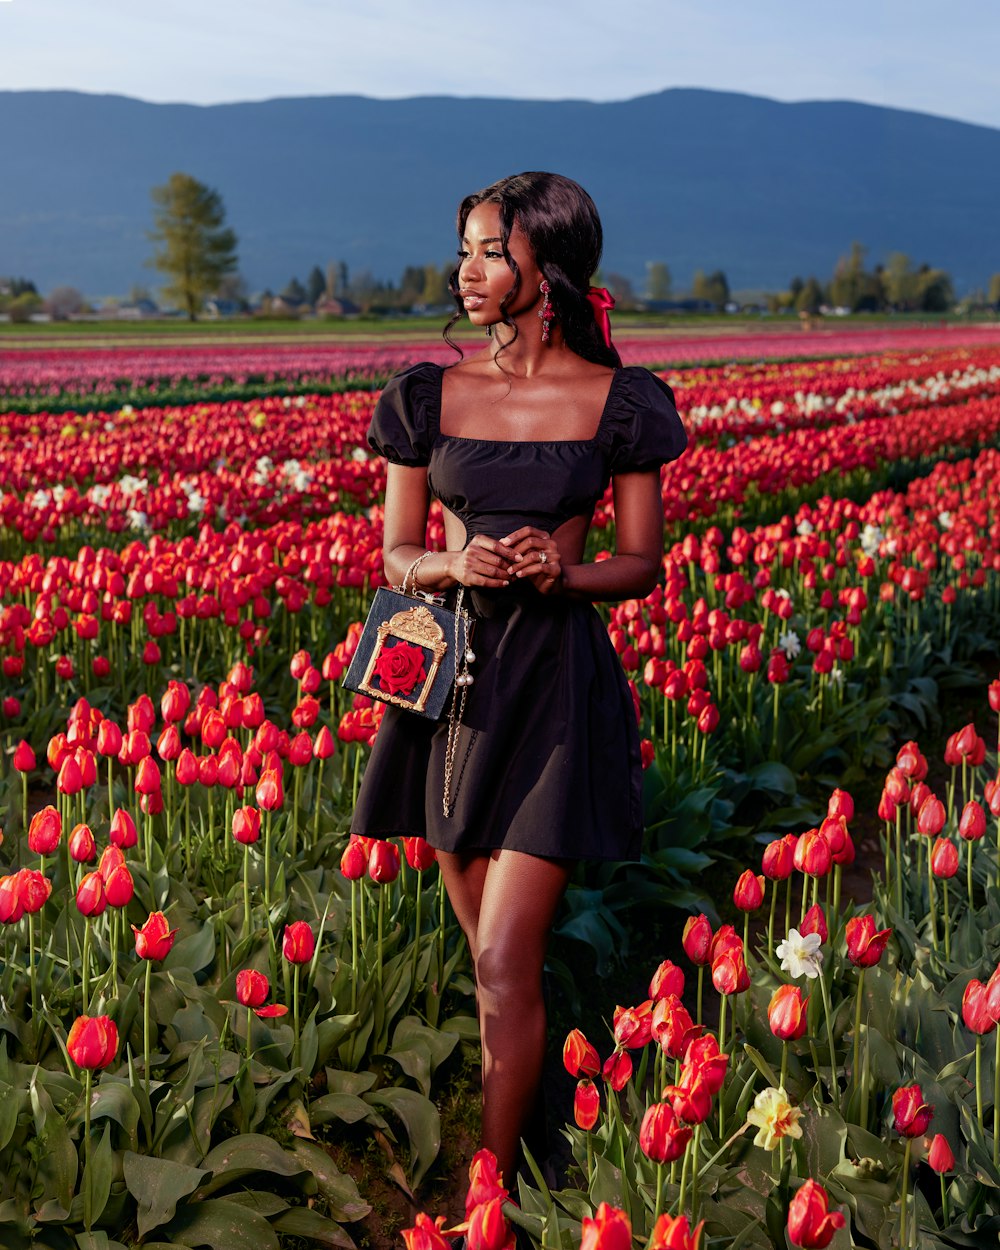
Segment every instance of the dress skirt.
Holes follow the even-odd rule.
[[[350,832],[375,837],[422,835],[438,850],[486,852],[501,847],[557,859],[634,860],[640,858],[642,834],[642,775],[637,724],[631,691],[601,618],[590,602],[539,594],[530,584],[503,589],[466,591],[465,602],[473,619],[474,683],[469,688],[454,762],[451,817],[442,814],[447,715],[437,723],[388,705],[367,765]]]

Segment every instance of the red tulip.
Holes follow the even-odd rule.
[[[26,741],[21,740],[14,753],[13,758],[13,765],[16,770],[23,773],[33,770],[36,766],[36,759],[35,754],[30,745]]]
[[[617,1006],[613,1014],[613,1034],[617,1046],[632,1049],[640,1049],[650,1041],[652,1020],[652,1000],[647,1000],[636,1007],[626,1007]]]
[[[150,914],[142,928],[131,925],[135,938],[136,953],[140,959],[159,961],[166,957],[173,945],[176,929],[170,930],[168,921],[164,913],[156,911]]]
[[[368,855],[364,843],[356,837],[352,836],[341,857],[341,873],[348,880],[357,880],[364,876],[367,870],[368,862]]]
[[[416,836],[402,838],[405,857],[410,868],[416,871],[423,871],[428,869],[436,862],[437,854],[435,850],[423,837]]]
[[[335,740],[329,728],[324,724],[317,733],[313,746],[313,754],[316,759],[325,760],[331,757],[335,751]]]
[[[80,792],[83,787],[83,778],[79,764],[74,754],[66,754],[60,765],[56,781],[56,787],[60,794],[72,796]]]
[[[175,777],[178,784],[185,787],[193,785],[198,779],[198,767],[197,758],[189,748],[184,748],[178,757],[175,766]]]
[[[931,1168],[939,1174],[949,1173],[955,1171],[955,1157],[946,1137],[939,1133],[933,1139],[927,1157],[927,1161]]]
[[[921,804],[917,816],[916,828],[919,833],[928,836],[937,836],[943,828],[946,821],[946,810],[943,803],[931,793]]]
[[[283,805],[284,797],[283,785],[281,772],[276,769],[266,769],[261,776],[256,788],[256,801],[259,807],[268,811],[276,811]]]
[[[370,878],[377,883],[384,884],[394,881],[399,874],[400,866],[400,857],[398,847],[393,843],[387,840],[377,840],[372,848],[369,858],[368,867],[368,873]]]
[[[676,1118],[671,1106],[665,1103],[654,1103],[646,1111],[640,1127],[639,1138],[640,1147],[647,1157],[658,1163],[672,1162],[682,1156],[693,1133],[693,1129],[680,1123]]]
[[[17,874],[0,876],[0,923],[7,924],[15,924],[21,919],[24,913],[24,908]]]
[[[586,1131],[590,1131],[598,1120],[600,1109],[600,1095],[598,1087],[589,1079],[585,1078],[579,1080],[574,1098],[574,1116],[577,1126]]]
[[[68,846],[69,853],[74,862],[81,863],[90,863],[96,858],[96,842],[93,834],[88,825],[80,823],[73,827],[69,837]]]
[[[788,1236],[792,1244],[805,1250],[822,1250],[830,1244],[836,1231],[845,1226],[846,1222],[844,1215],[836,1211],[830,1212],[828,1208],[829,1200],[826,1191],[814,1180],[808,1179],[798,1190],[790,1202],[787,1223]]]
[[[879,962],[885,949],[892,930],[877,931],[874,917],[870,913],[848,920],[845,929],[848,956],[855,966],[863,968],[872,967]]]
[[[40,855],[50,855],[58,848],[62,834],[62,821],[58,810],[52,806],[48,806],[35,813],[30,822],[28,833],[28,844],[31,851]]]
[[[794,865],[797,870],[809,876],[818,877],[826,875],[832,867],[832,855],[828,842],[820,833],[818,829],[811,829],[800,836],[796,844],[794,855]]]
[[[979,1035],[989,1034],[996,1026],[997,1022],[989,1010],[987,999],[987,986],[977,979],[969,980],[963,995],[962,1006],[963,1023],[971,1031]]]
[[[602,1077],[616,1092],[620,1092],[631,1077],[633,1070],[632,1060],[626,1051],[615,1050],[604,1063],[601,1073]]]
[[[718,992],[727,995],[744,992],[750,985],[750,978],[742,949],[727,949],[712,963],[711,972],[713,985]]]
[[[236,982],[236,993],[238,1002],[244,1006],[255,1008],[262,1006],[267,1000],[270,990],[269,981],[265,974],[254,969],[244,969],[237,973]]]
[[[817,903],[808,909],[799,927],[799,931],[801,935],[813,933],[818,934],[824,945],[828,940],[828,927],[822,907]]]
[[[685,979],[683,970],[669,960],[664,960],[659,966],[652,977],[649,988],[649,997],[655,1001],[671,995],[682,996],[684,991]]]
[[[87,917],[100,915],[106,909],[107,903],[103,878],[99,872],[94,871],[85,875],[81,880],[76,892],[76,905],[81,914]]]
[[[563,1049],[563,1063],[568,1073],[574,1077],[595,1077],[600,1071],[601,1066],[598,1053],[579,1029],[573,1029],[567,1036]]]
[[[709,949],[709,962],[715,962],[726,950],[735,950],[742,951],[743,945],[742,939],[736,932],[734,927],[730,924],[722,924],[712,937]]]
[[[401,1230],[406,1250],[452,1250],[453,1246],[452,1240],[444,1235],[442,1230],[446,1222],[445,1217],[439,1216],[433,1221],[425,1212],[417,1212],[414,1227]]]
[[[52,893],[52,881],[38,870],[28,869],[22,869],[16,874],[17,886],[19,891],[24,913],[31,915],[40,911]]]
[[[713,935],[711,926],[704,913],[694,917],[689,917],[684,928],[682,938],[682,944],[688,958],[697,966],[707,965],[710,958],[709,952]]]
[[[760,908],[764,900],[764,877],[755,875],[749,868],[742,873],[736,884],[733,894],[733,900],[737,909],[746,912],[751,912]]]
[[[504,1199],[498,1196],[473,1208],[468,1217],[465,1238],[468,1250],[514,1250],[515,1241],[513,1232],[502,1210]]]
[[[497,1197],[507,1198],[509,1192],[504,1188],[502,1176],[497,1169],[497,1160],[494,1154],[486,1148],[481,1148],[473,1157],[469,1169],[469,1186],[466,1196],[466,1216],[476,1207]]]
[[[923,1136],[926,1132],[933,1115],[933,1107],[924,1102],[920,1084],[897,1088],[893,1095],[892,1102],[895,1131],[902,1136],[913,1138]]]
[[[87,1070],[103,1069],[113,1064],[118,1048],[118,1031],[114,1021],[108,1016],[91,1017],[83,1014],[74,1021],[67,1038],[67,1052],[77,1067]]]
[[[593,1218],[584,1216],[582,1223],[580,1250],[631,1250],[631,1226],[628,1218],[623,1211],[610,1206],[605,1202],[601,1202]]]
[[[261,816],[258,810],[250,806],[246,806],[234,810],[232,821],[232,835],[235,841],[244,845],[250,845],[255,843],[260,839],[261,825]]]
[[[686,1215],[672,1216],[668,1214],[661,1214],[653,1229],[648,1250],[697,1250],[704,1221],[700,1221],[692,1231]]]
[[[670,994],[656,1001],[651,1018],[651,1036],[666,1053],[677,1059],[682,1058],[691,1042],[700,1037],[703,1031],[703,1026],[695,1025],[690,1014],[676,994]]]
[[[134,896],[134,882],[130,871],[124,862],[112,868],[107,874],[102,873],[105,881],[105,893],[108,905],[118,908],[125,908]]]
[[[113,815],[110,826],[109,837],[111,844],[122,849],[128,849],[137,844],[137,831],[133,820],[126,810],[118,807]]]
[[[958,851],[954,844],[948,839],[939,837],[934,844],[931,855],[931,865],[934,875],[941,878],[951,878],[957,874],[959,867],[959,860]]]
[[[768,1009],[768,1020],[772,1033],[781,1040],[786,1041],[796,1040],[804,1035],[807,1027],[807,1013],[808,997],[803,998],[802,991],[798,986],[787,984],[779,987],[772,995]]]
[[[297,964],[307,963],[312,959],[315,949],[315,939],[309,924],[304,921],[297,921],[285,926],[282,949],[284,958],[290,963]]]
[[[687,1069],[682,1075],[681,1082],[677,1085],[667,1085],[663,1091],[663,1097],[669,1100],[675,1115],[686,1123],[693,1124],[703,1123],[711,1113],[713,1092],[704,1076],[696,1069]]]
[[[765,877],[774,881],[787,879],[792,873],[794,866],[794,840],[790,842],[787,836],[773,841],[765,847],[762,858],[762,871]]]
[[[681,1081],[682,1085],[696,1077],[705,1084],[710,1094],[714,1095],[720,1091],[724,1083],[730,1056],[720,1051],[718,1042],[713,1034],[707,1033],[690,1041],[683,1056],[684,1068]]]
[[[832,817],[842,816],[846,822],[850,822],[854,817],[855,807],[852,795],[841,789],[835,788],[828,801],[828,815]]]
[[[969,800],[964,806],[959,824],[959,835],[967,841],[973,841],[982,838],[985,834],[987,825],[985,813],[980,804],[974,800]]]

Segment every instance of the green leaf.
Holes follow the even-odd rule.
[[[208,1247],[212,1250],[280,1250],[280,1244],[276,1234],[267,1220],[239,1204],[219,1199],[212,1199],[208,1201],[185,1204],[167,1228],[173,1243],[195,1250],[200,1247]]]
[[[137,1220],[139,1236],[143,1238],[153,1229],[173,1219],[178,1201],[192,1193],[204,1177],[209,1174],[206,1170],[192,1167],[163,1158],[155,1159],[126,1150],[123,1161],[124,1177],[129,1193],[137,1200]]]
[[[403,1124],[409,1140],[411,1155],[411,1184],[416,1187],[438,1155],[441,1143],[440,1118],[436,1107],[430,1100],[411,1090],[391,1087],[366,1094],[364,1099],[374,1105],[387,1107]]]
[[[384,1125],[384,1121],[373,1108],[360,1097],[344,1093],[336,1093],[323,1096],[311,1102],[309,1111],[311,1123],[315,1125],[325,1124],[335,1119],[350,1124],[361,1122],[373,1117],[380,1122],[379,1126]]]
[[[10,1141],[16,1129],[19,1103],[19,1094],[12,1085],[4,1083],[0,1085],[0,1150],[4,1149]]]
[[[79,1163],[77,1151],[64,1121],[56,1112],[51,1099],[39,1079],[39,1069],[35,1069],[30,1085],[30,1095],[36,1135],[44,1151],[39,1162],[36,1183],[40,1190],[36,1200],[40,1205],[49,1200],[53,1200],[68,1214],[76,1187]]]
[[[341,1247],[345,1250],[355,1250],[355,1242],[337,1223],[316,1211],[305,1207],[295,1207],[284,1213],[273,1221],[273,1227],[280,1233],[301,1238],[322,1246]]]
[[[114,1153],[112,1149],[110,1137],[111,1129],[109,1124],[105,1124],[104,1131],[97,1147],[92,1149],[89,1166],[85,1168],[82,1188],[85,1195],[89,1193],[90,1210],[94,1221],[98,1221],[103,1213],[110,1194],[113,1171]]]
[[[796,793],[796,778],[788,767],[778,761],[767,761],[756,766],[750,770],[748,775],[755,789],[779,798],[792,798]]]
[[[140,1114],[139,1104],[125,1080],[104,1075],[93,1093],[91,1113],[92,1120],[103,1116],[113,1120],[126,1131],[134,1145]]]
[[[286,1177],[300,1173],[304,1169],[295,1162],[294,1158],[272,1139],[260,1134],[244,1134],[225,1141],[210,1152],[203,1161],[203,1168],[212,1173],[212,1178],[199,1188],[198,1197],[203,1198],[239,1178],[258,1172],[263,1172]]]
[[[329,1154],[317,1144],[299,1139],[292,1146],[292,1152],[305,1168],[315,1178],[321,1194],[326,1199],[330,1213],[338,1221],[351,1222],[362,1219],[370,1213],[372,1207],[361,1198],[355,1182],[351,1176],[339,1172]]]
[[[206,919],[200,929],[176,942],[164,960],[162,967],[167,971],[186,969],[192,972],[197,972],[209,966],[215,957],[216,941],[215,928],[212,919]]]

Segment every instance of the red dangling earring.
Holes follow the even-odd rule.
[[[555,316],[553,307],[549,297],[550,287],[546,278],[540,284],[540,290],[544,297],[542,306],[538,313],[542,323],[541,339],[543,343],[548,342],[550,337],[550,328]]]

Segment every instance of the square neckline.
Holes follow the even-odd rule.
[[[593,435],[587,438],[567,439],[499,439],[479,438],[446,433],[441,428],[441,413],[443,402],[443,377],[446,367],[440,366],[438,376],[436,437],[455,441],[503,446],[553,446],[590,445],[596,443],[601,436],[612,401],[619,376],[624,373],[624,366],[614,369],[605,401],[600,414],[596,430]]]

